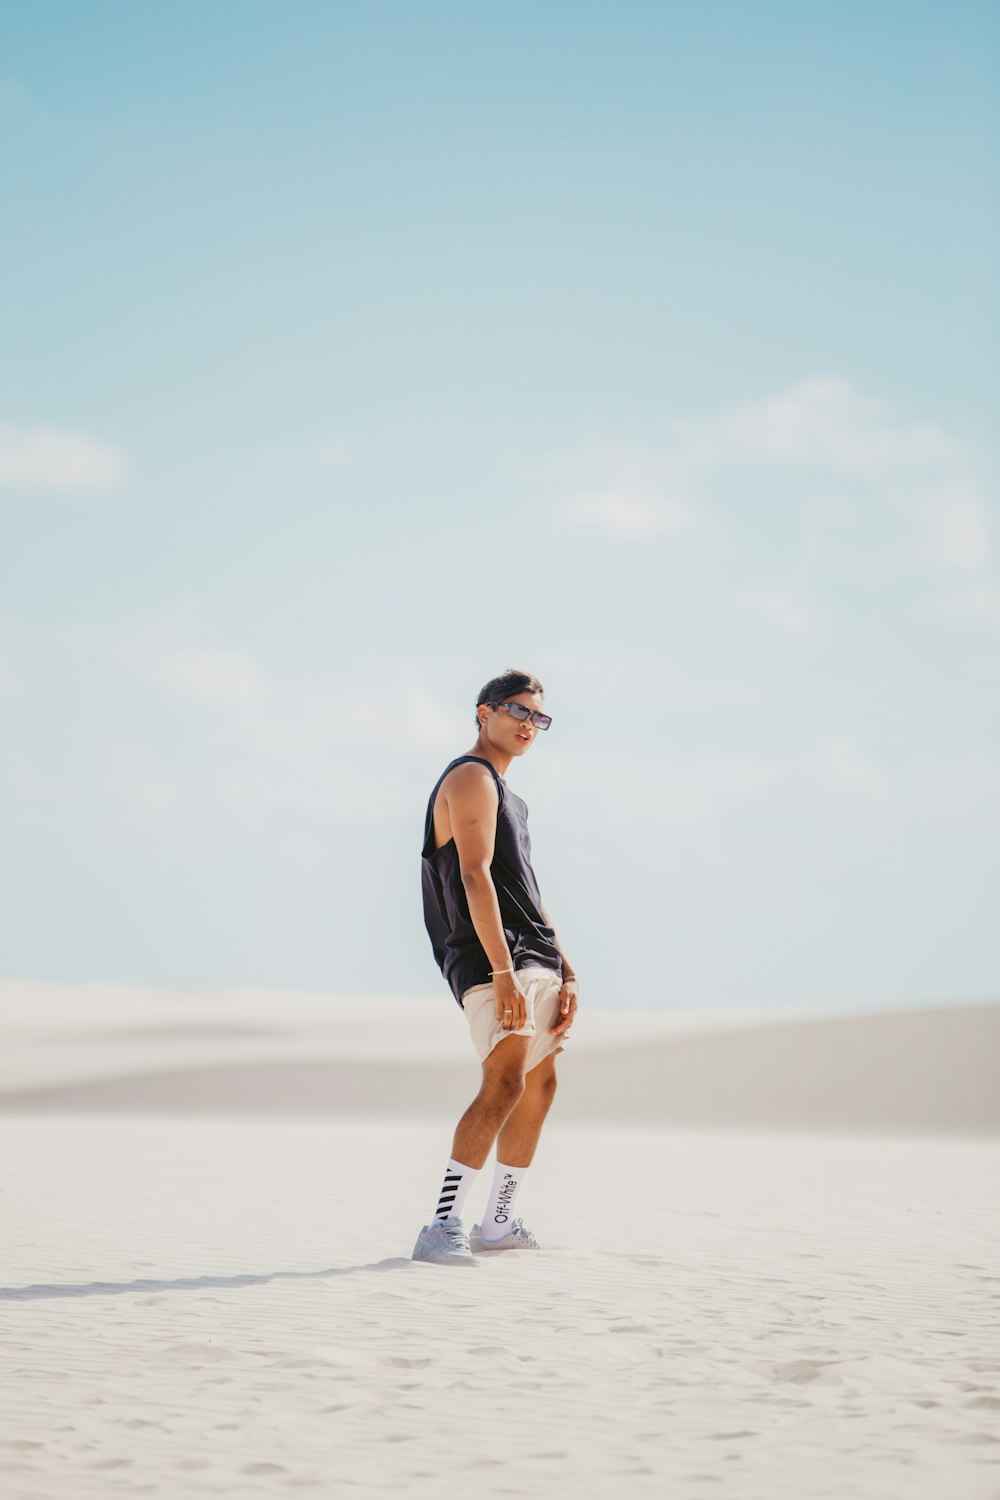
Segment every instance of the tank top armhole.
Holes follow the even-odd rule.
[[[505,806],[506,800],[504,782],[490,762],[484,758],[469,755],[459,757],[449,763],[435,785],[429,799],[425,822],[422,858],[431,858],[436,851],[431,846],[433,839],[433,813],[437,795],[446,777],[459,765],[470,762],[486,765],[493,776],[498,795],[498,816]]]

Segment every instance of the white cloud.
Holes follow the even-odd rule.
[[[829,376],[812,378],[759,401],[739,404],[701,422],[679,420],[669,424],[673,441],[689,461],[712,467],[750,462],[782,467],[823,470],[827,474],[871,480],[888,475],[951,468],[963,460],[963,448],[931,424],[903,424],[893,419],[887,403],[861,395],[847,380]]]
[[[546,784],[546,796],[556,803],[586,798],[589,809],[615,825],[621,821],[674,826],[721,824],[739,817],[869,817],[891,811],[900,804],[892,775],[869,758],[854,738],[844,732],[830,732],[794,753],[756,757],[738,754],[695,755],[685,758],[620,746],[549,753],[538,775]]]
[[[391,757],[417,751],[447,753],[458,738],[471,737],[472,713],[460,721],[443,711],[430,695],[397,679],[373,685],[355,684],[346,681],[331,689],[312,682],[286,684],[257,724],[254,742],[256,753],[291,767],[304,756],[321,760],[332,755]]]
[[[576,803],[585,798],[589,813],[616,822],[681,826],[710,822],[765,794],[769,785],[783,774],[780,763],[735,756],[707,756],[683,760],[623,746],[549,752],[535,774],[546,787],[546,795],[557,807],[560,801]]]
[[[197,772],[186,782],[185,797],[191,806],[214,811],[246,828],[273,828],[278,834],[346,821],[385,821],[413,812],[414,792],[407,780],[420,756],[443,762],[471,733],[471,720],[444,712],[432,696],[398,675],[374,684],[344,680],[332,687],[314,680],[271,680],[251,652],[233,648],[186,646],[160,650],[153,658],[127,649],[120,658],[127,671],[170,695],[210,710],[192,725],[200,741]],[[134,811],[155,821],[169,805],[166,768],[159,775],[145,757],[119,779],[120,793]]]
[[[688,507],[655,493],[623,489],[611,489],[604,491],[592,491],[578,494],[565,504],[564,512],[568,519],[584,526],[592,526],[608,535],[630,541],[651,536],[667,534],[683,529],[691,524],[692,514]]]
[[[982,494],[968,478],[944,476],[937,487],[923,492],[919,488],[912,493],[894,497],[894,502],[913,523],[913,532],[907,548],[916,561],[964,572],[978,572],[987,565],[990,551],[990,520]]]
[[[867,757],[854,739],[845,733],[838,732],[822,736],[810,750],[801,763],[801,771],[807,780],[815,781],[817,786],[845,796],[865,808],[876,802],[882,802],[890,795],[892,784],[891,776]]]
[[[29,802],[68,796],[80,818],[92,804],[125,820],[119,826],[175,830],[179,838],[209,826],[267,839],[269,847],[296,847],[303,857],[322,851],[341,824],[381,824],[405,817],[418,844],[423,801],[441,766],[473,737],[471,708],[445,704],[422,681],[427,667],[400,661],[370,677],[363,671],[301,677],[271,667],[250,649],[205,637],[210,621],[196,605],[183,601],[173,607],[112,621],[81,619],[49,625],[0,616],[0,697],[30,681],[35,697],[32,716],[23,716],[0,750],[8,780]],[[67,762],[64,726],[73,718],[78,694],[86,706]]]
[[[133,770],[120,777],[117,782],[118,791],[123,801],[147,821],[166,825],[184,806],[183,790],[176,781],[162,771]]]
[[[792,595],[778,592],[748,591],[740,595],[740,602],[747,608],[760,615],[786,632],[800,634],[811,631],[815,625],[814,617],[804,605]]]
[[[549,459],[542,470],[547,483],[570,493],[562,512],[578,526],[596,527],[617,538],[637,541],[697,522],[700,531],[725,524],[737,537],[750,519],[799,517],[803,526],[837,530],[841,548],[855,536],[861,549],[871,548],[873,525],[890,529],[878,542],[878,554],[890,563],[942,571],[981,572],[989,563],[992,525],[977,456],[935,424],[900,420],[885,402],[860,394],[846,379],[820,375],[758,401],[741,403],[700,420],[669,421],[665,443],[657,448],[595,443]]]
[[[1000,624],[1000,588],[984,588],[968,590],[946,601],[939,612],[961,619],[982,620]]]
[[[163,651],[155,661],[152,670],[153,680],[171,694],[193,701],[227,706],[261,700],[268,690],[265,677],[256,660],[248,653],[238,650],[197,647]]]
[[[0,425],[0,488],[45,491],[71,495],[96,494],[120,489],[129,479],[130,465],[124,452],[113,445],[78,431],[42,425],[18,429],[10,425]]]
[[[677,533],[692,526],[697,518],[684,493],[683,480],[666,454],[644,445],[593,443],[574,451],[550,455],[541,465],[541,479],[548,496],[561,492],[560,511],[571,524],[601,532],[625,542]]]

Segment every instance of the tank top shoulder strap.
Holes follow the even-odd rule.
[[[486,765],[492,774],[497,788],[500,809],[505,806],[505,783],[490,762],[484,758],[465,754],[449,763],[437,781],[430,796],[425,820],[424,839],[424,847],[426,852],[431,837],[433,822],[433,812],[437,794],[444,780],[456,766],[469,762]]]
[[[490,762],[484,758],[470,755],[466,755],[457,758],[449,764],[442,776],[441,781],[458,765],[468,762],[478,763],[487,766],[494,778],[501,801],[504,799],[505,783]]]

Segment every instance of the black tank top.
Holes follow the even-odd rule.
[[[518,970],[533,964],[561,972],[562,964],[553,929],[542,920],[540,894],[530,862],[531,846],[527,826],[527,806],[505,783],[487,759],[466,755],[451,762],[435,785],[428,804],[422,858],[422,880],[425,923],[436,960],[458,1003],[467,988],[490,982],[490,963],[472,924],[454,838],[435,850],[433,815],[436,796],[445,777],[456,766],[470,761],[486,765],[494,776],[499,798],[494,856],[490,868],[512,964]]]

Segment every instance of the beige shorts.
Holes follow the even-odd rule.
[[[470,988],[462,996],[463,1008],[470,1027],[473,1044],[481,1061],[485,1061],[497,1044],[509,1035],[526,1036],[530,1038],[525,1071],[530,1071],[547,1056],[563,1051],[566,1034],[551,1035],[549,1029],[560,1021],[559,997],[562,986],[561,976],[553,970],[535,966],[518,970],[517,977],[525,993],[526,1026],[514,1031],[508,1031],[497,1021],[493,985],[489,983]]]

